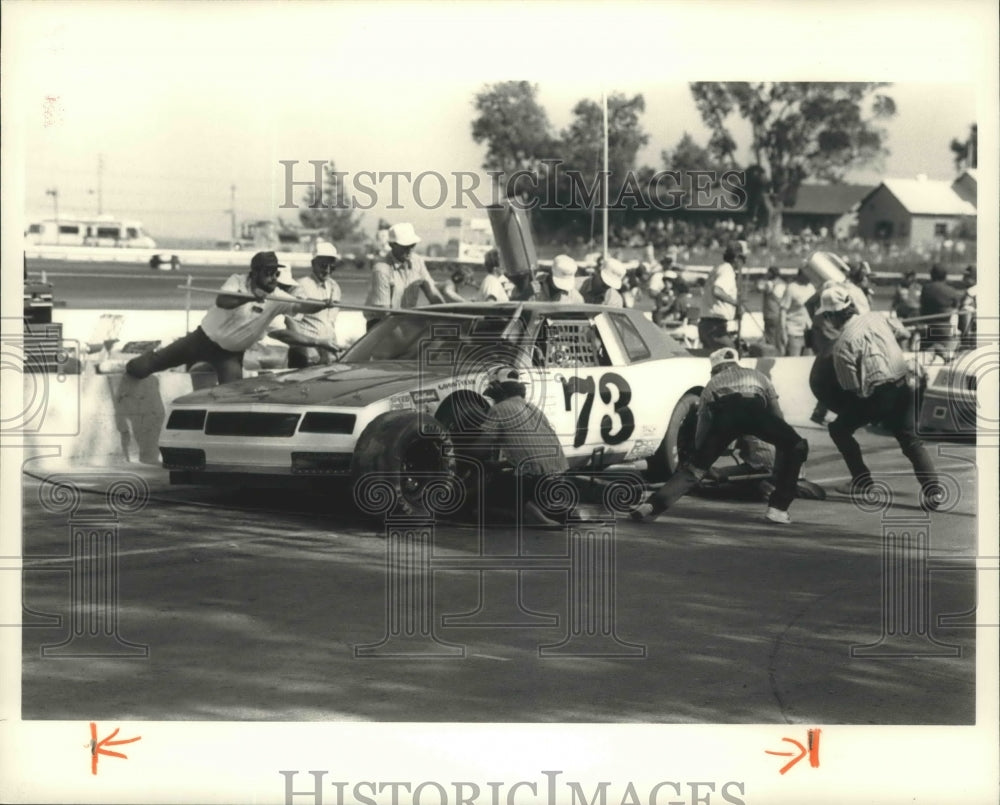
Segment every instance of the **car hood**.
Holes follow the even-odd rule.
[[[395,363],[385,362],[377,364],[335,364],[247,379],[190,393],[174,400],[175,405],[203,405],[213,407],[254,403],[285,405],[330,405],[363,407],[398,393],[433,384],[448,376],[446,372],[432,371],[411,363]]]

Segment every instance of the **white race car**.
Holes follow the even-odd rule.
[[[188,394],[172,402],[159,441],[163,464],[174,483],[246,482],[256,477],[302,478],[359,477],[371,472],[388,474],[402,496],[418,496],[425,472],[446,470],[447,445],[474,438],[491,401],[484,394],[489,372],[501,365],[516,365],[527,386],[526,398],[544,412],[560,439],[571,468],[588,471],[645,459],[649,475],[664,477],[675,470],[693,438],[693,421],[700,390],[709,377],[708,359],[694,357],[636,310],[530,302],[497,304],[454,304],[390,313],[334,364],[261,376]]]

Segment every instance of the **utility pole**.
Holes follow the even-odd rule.
[[[608,260],[608,223],[609,185],[609,129],[607,95],[606,90],[602,94],[603,128],[603,161],[604,173],[602,185],[603,189],[602,221],[603,227],[602,254],[605,265]]]
[[[98,210],[97,210],[99,217],[103,212],[103,201],[102,197],[103,181],[103,175],[104,163],[103,154],[98,154],[98,171],[97,194],[97,202]]]
[[[231,194],[231,204],[230,208],[224,211],[230,214],[231,218],[231,239],[230,246],[233,247],[237,241],[237,226],[236,203],[236,187],[233,183],[230,188]]]
[[[58,245],[60,237],[59,217],[58,206],[58,188],[48,188],[46,191],[46,195],[52,196],[53,200],[54,208],[55,228],[56,242]]]

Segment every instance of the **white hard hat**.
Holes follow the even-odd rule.
[[[317,241],[314,257],[324,257],[336,259],[339,259],[340,255],[335,245],[327,241]]]
[[[844,310],[852,304],[851,296],[847,288],[842,284],[835,284],[825,289],[821,292],[819,313],[838,312]]]
[[[294,286],[299,285],[292,275],[291,268],[287,265],[280,265],[277,280],[278,284],[288,286]]]
[[[601,268],[600,275],[603,282],[608,286],[616,290],[621,288],[624,279],[626,275],[626,269],[624,264],[620,261],[610,257]]]
[[[569,256],[564,254],[559,254],[553,260],[551,274],[552,283],[558,288],[565,291],[573,290],[576,286],[577,264],[575,260]]]
[[[413,246],[420,242],[421,238],[417,235],[412,224],[408,223],[399,223],[389,228],[388,239],[389,243],[395,243],[401,246]]]

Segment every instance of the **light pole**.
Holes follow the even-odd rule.
[[[48,188],[46,191],[46,195],[52,196],[54,207],[55,229],[55,234],[56,244],[58,244],[60,239],[59,214],[58,209],[58,188]]]

